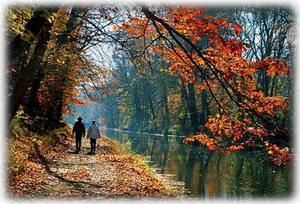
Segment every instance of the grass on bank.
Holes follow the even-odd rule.
[[[123,159],[126,161],[132,162],[132,166],[136,169],[142,169],[142,171],[145,171],[147,175],[153,178],[158,184],[158,186],[162,186],[165,190],[168,196],[173,196],[180,197],[184,196],[184,190],[182,186],[178,186],[179,182],[174,181],[163,177],[163,175],[158,175],[158,173],[156,172],[154,167],[149,165],[150,158],[151,157],[138,154],[130,150],[130,141],[126,142],[127,143],[122,144],[117,141],[110,138],[104,136],[105,142],[107,142],[114,152],[115,152],[119,155],[122,155]]]

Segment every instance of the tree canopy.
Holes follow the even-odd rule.
[[[262,8],[238,7],[225,9],[175,6],[149,7],[143,6],[127,7],[103,6],[81,8],[75,6],[71,8],[64,7],[50,8],[22,7],[10,8],[8,12],[9,65],[8,72],[10,81],[8,89],[9,100],[11,105],[9,114],[10,122],[21,109],[32,117],[33,122],[41,122],[46,129],[62,125],[63,118],[71,112],[74,104],[86,105],[90,103],[79,96],[85,95],[92,101],[101,105],[102,109],[99,113],[107,126],[144,131],[189,135],[184,142],[201,144],[211,150],[229,154],[234,151],[259,149],[264,151],[275,164],[282,165],[287,164],[290,158],[289,142],[290,142],[291,81],[293,61],[294,30],[293,13],[287,8],[282,7]]]

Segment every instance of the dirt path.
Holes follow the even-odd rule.
[[[173,195],[168,187],[158,179],[158,177],[155,173],[150,171],[144,163],[139,163],[140,160],[129,154],[114,149],[113,141],[103,137],[97,143],[97,150],[96,155],[90,155],[86,154],[90,151],[89,141],[84,139],[82,145],[82,149],[79,154],[75,154],[74,141],[70,141],[69,145],[62,149],[57,148],[55,151],[47,151],[37,148],[42,162],[45,166],[49,175],[46,180],[27,196],[34,198],[65,198],[84,199],[88,198],[92,199],[115,198],[129,198],[152,197],[168,197]]]

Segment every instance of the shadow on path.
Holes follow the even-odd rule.
[[[50,165],[49,166],[50,162],[41,154],[39,147],[37,143],[34,143],[34,145],[36,152],[38,156],[41,161],[41,162],[45,167],[48,172],[55,177],[61,181],[65,182],[74,186],[75,187],[79,188],[78,189],[79,190],[83,192],[88,192],[83,189],[85,188],[81,188],[79,187],[83,187],[79,185],[86,185],[90,187],[103,188],[106,186],[104,185],[100,185],[87,182],[83,181],[81,181],[71,180],[63,177],[55,172],[51,170]],[[67,163],[66,163],[68,165],[72,165]],[[86,164],[81,164],[84,165]]]

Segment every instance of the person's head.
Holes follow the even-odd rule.
[[[92,124],[95,125],[96,123],[96,121],[92,121]]]
[[[76,120],[81,121],[82,121],[82,118],[80,117]]]

